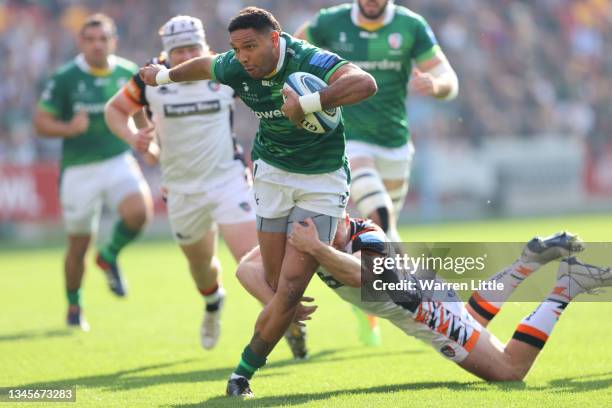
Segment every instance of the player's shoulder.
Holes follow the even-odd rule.
[[[399,5],[395,5],[395,16],[399,23],[403,24],[408,23],[413,24],[425,22],[425,18],[421,15],[408,8],[404,6]]]
[[[321,9],[318,14],[323,17],[329,19],[349,17],[350,18],[352,8],[352,4],[348,3],[338,5]]]
[[[217,75],[219,73],[218,69],[221,69],[226,78],[229,73],[232,77],[239,76],[245,76],[247,75],[242,66],[236,57],[234,50],[230,50],[223,53],[217,54],[213,58],[215,70]]]
[[[75,59],[66,62],[59,67],[51,73],[50,77],[55,80],[60,80],[64,78],[69,78],[74,75],[80,71]]]
[[[330,69],[342,59],[336,54],[316,46],[306,41],[291,36],[283,32],[282,36],[286,39],[288,52],[295,61],[299,64],[302,69],[305,69],[307,65],[311,65],[315,67],[326,69]]]
[[[370,251],[382,254],[386,254],[387,244],[387,239],[382,229],[372,221],[367,219],[355,219],[351,218],[351,240],[354,253],[355,252],[362,250]]]
[[[132,74],[138,71],[138,65],[134,62],[132,61],[119,56],[114,56],[115,59],[116,69],[120,71],[130,73]]]

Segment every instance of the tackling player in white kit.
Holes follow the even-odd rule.
[[[162,184],[167,193],[167,208],[173,235],[187,258],[193,279],[206,304],[206,310],[201,329],[201,346],[207,349],[214,347],[218,340],[220,332],[219,316],[225,294],[220,281],[220,262],[215,256],[217,233],[215,223],[237,262],[257,243],[254,205],[244,163],[235,155],[235,147],[231,126],[234,92],[230,87],[208,80],[170,84],[158,87],[146,86],[139,76],[135,75],[107,104],[105,112],[109,128],[150,161],[160,159],[162,171]],[[159,32],[164,48],[164,54],[152,62],[172,67],[192,58],[210,54],[201,20],[190,16],[176,16],[163,25]],[[128,126],[129,118],[144,107],[149,113],[155,127],[134,131]]]
[[[495,293],[493,300],[490,291],[480,289],[474,292],[465,306],[453,291],[440,291],[424,297],[419,291],[406,291],[402,295],[379,301],[364,301],[362,297],[362,280],[367,281],[371,273],[369,266],[363,269],[361,259],[367,255],[366,264],[375,256],[389,257],[391,246],[381,228],[370,220],[352,219],[347,216],[339,224],[331,246],[320,243],[315,225],[309,218],[303,224],[295,224],[289,239],[291,244],[316,258],[320,265],[317,274],[337,295],[368,313],[388,320],[409,336],[413,336],[430,344],[444,357],[456,363],[465,370],[487,381],[523,381],[549,337],[560,316],[571,302],[582,293],[591,293],[598,288],[612,286],[612,269],[582,263],[574,255],[584,249],[584,245],[577,236],[564,232],[544,238],[536,237],[528,242],[515,262],[489,278],[486,282],[501,282],[505,289]],[[519,323],[511,339],[505,345],[486,329],[488,325],[517,287],[530,275],[547,263],[562,257],[553,289],[540,305]],[[259,248],[254,248],[239,265],[237,275],[247,290],[263,302],[268,302],[274,292],[266,283]],[[378,276],[385,282],[397,282],[398,276],[391,269]]]

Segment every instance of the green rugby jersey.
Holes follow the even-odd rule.
[[[287,77],[294,72],[308,72],[328,82],[330,76],[341,66],[347,62],[331,52],[321,50],[304,41],[296,39],[285,33],[281,33],[280,58],[273,76],[262,79],[254,79],[250,77],[236,58],[234,50],[218,55],[213,59],[211,71],[214,79],[233,88],[236,93],[253,112],[260,121],[252,152],[252,160],[260,159],[273,166],[289,172],[305,174],[320,174],[334,171],[348,163],[344,153],[345,147],[344,127],[342,120],[334,131],[320,135],[298,128],[284,116],[281,110],[283,99],[281,92]]]
[[[79,56],[56,71],[48,82],[39,102],[39,107],[52,114],[58,119],[65,121],[70,121],[75,113],[84,109],[89,115],[89,126],[86,132],[71,138],[63,138],[61,168],[95,162],[110,158],[129,150],[129,145],[113,134],[106,125],[104,117],[104,107],[106,103],[138,70],[138,66],[134,63],[116,56],[109,56],[110,69],[106,72],[99,74],[87,64],[83,56]]]
[[[427,22],[419,15],[404,7],[389,4],[384,25],[373,31],[369,31],[357,25],[357,17],[358,9],[356,5],[346,4],[321,10],[309,24],[306,33],[308,40],[315,45],[334,52],[368,72],[374,77],[378,85],[378,91],[376,95],[355,105],[343,107],[347,139],[362,141],[386,147],[398,147],[407,143],[410,137],[407,120],[405,103],[408,83],[411,74],[413,61],[422,61],[434,56],[438,48],[437,41]]]

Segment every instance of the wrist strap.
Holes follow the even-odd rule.
[[[173,81],[172,81],[169,75],[170,70],[166,68],[167,69],[161,69],[156,75],[155,79],[157,84],[159,85],[163,85],[175,82]]]
[[[315,112],[321,111],[322,108],[319,91],[314,93],[305,95],[299,97],[299,102],[305,115]]]

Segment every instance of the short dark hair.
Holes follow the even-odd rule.
[[[248,7],[241,10],[238,15],[232,18],[228,26],[228,31],[231,33],[240,29],[253,29],[259,32],[271,30],[274,31],[281,32],[281,26],[273,15],[268,11],[264,9],[256,7]]]
[[[88,27],[103,27],[107,29],[112,36],[116,36],[117,32],[116,26],[112,18],[102,13],[97,13],[87,17],[81,28],[80,33],[82,35]]]

